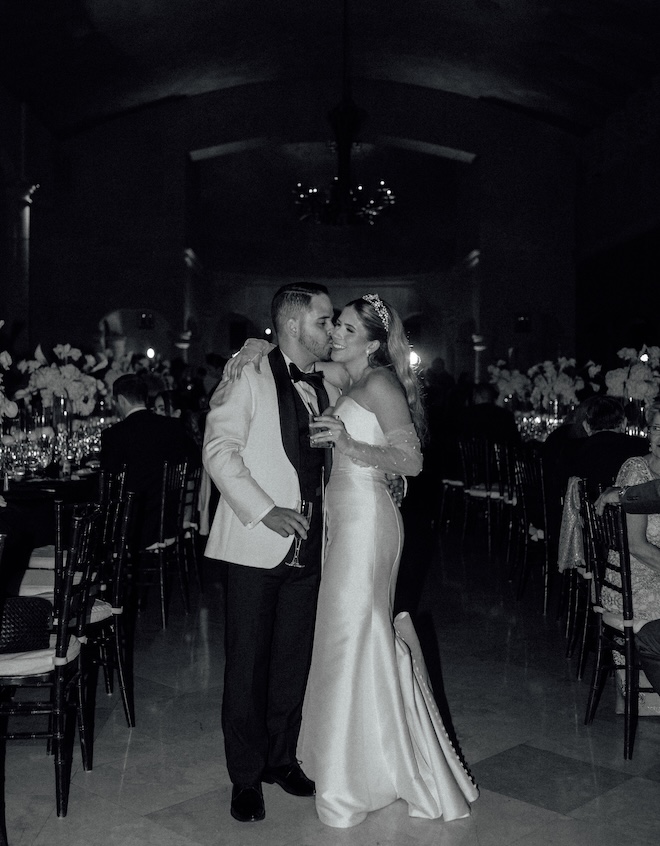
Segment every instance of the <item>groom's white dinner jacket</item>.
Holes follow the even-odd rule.
[[[206,420],[202,463],[221,494],[204,554],[208,557],[259,568],[273,568],[283,560],[293,540],[293,536],[283,537],[266,527],[261,520],[274,505],[297,509],[301,498],[297,471],[298,461],[298,428],[295,409],[294,389],[282,355],[277,347],[262,361],[260,374],[252,367],[246,367],[237,381],[221,383],[213,394]],[[340,392],[325,382],[330,402],[333,406]]]

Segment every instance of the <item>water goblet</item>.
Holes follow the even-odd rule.
[[[335,445],[332,439],[328,440],[321,440],[315,441],[311,440],[311,436],[318,433],[323,430],[320,428],[321,424],[317,423],[316,418],[320,415],[310,412],[308,416],[309,420],[310,447],[315,448],[320,448],[324,449],[331,448]],[[329,430],[325,431],[329,433]]]

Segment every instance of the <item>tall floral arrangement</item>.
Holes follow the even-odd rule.
[[[623,348],[618,351],[617,356],[624,361],[624,365],[606,372],[605,381],[608,395],[650,403],[654,401],[660,392],[660,346],[644,346],[640,351],[630,348]]]
[[[7,397],[4,386],[3,370],[5,371],[9,369],[12,363],[11,355],[5,350],[0,351],[0,420],[4,417],[12,418],[16,416],[18,412],[18,407],[15,401]],[[4,321],[0,319],[0,329],[4,325]]]
[[[575,358],[559,357],[556,362],[547,360],[534,366],[528,370],[528,375],[531,381],[531,401],[534,406],[548,406],[555,401],[567,404],[578,404],[577,392],[585,388],[585,383],[581,374],[577,371]]]
[[[170,362],[159,357],[150,360],[146,355],[128,353],[114,354],[112,350],[108,349],[101,354],[93,370],[103,381],[107,392],[111,394],[113,385],[117,378],[127,373],[136,373],[142,375],[152,394],[174,387],[174,381],[171,373]]]
[[[499,394],[497,403],[502,404],[508,398],[514,397],[523,401],[528,401],[531,389],[531,382],[528,376],[516,369],[511,369],[504,360],[499,360],[496,365],[488,365],[489,381],[497,387]]]
[[[108,393],[104,382],[97,378],[94,372],[97,367],[97,359],[93,355],[84,356],[80,350],[68,344],[53,347],[54,361],[48,361],[39,345],[36,350],[33,359],[20,361],[16,368],[28,378],[26,386],[16,392],[15,399],[33,398],[39,396],[44,407],[52,407],[54,397],[64,397],[70,401],[72,413],[84,417],[89,416],[95,409],[98,399]]]

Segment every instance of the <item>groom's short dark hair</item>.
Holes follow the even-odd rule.
[[[277,333],[288,318],[298,316],[300,311],[308,309],[313,296],[321,294],[329,295],[328,289],[323,285],[316,283],[296,283],[282,286],[274,295],[271,305],[271,318]]]

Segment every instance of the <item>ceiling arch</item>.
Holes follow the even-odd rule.
[[[187,98],[240,85],[271,81],[334,80],[339,87],[342,22],[342,2],[313,3],[303,0],[221,0],[217,2],[100,0],[32,0],[3,3],[0,12],[0,78],[13,93],[30,104],[51,130],[64,136],[108,117],[174,98]],[[391,81],[447,92],[517,110],[581,136],[590,131],[660,72],[657,37],[660,32],[660,5],[654,0],[479,0],[410,0],[406,2],[353,0],[350,4],[350,49],[352,72],[356,79]]]

